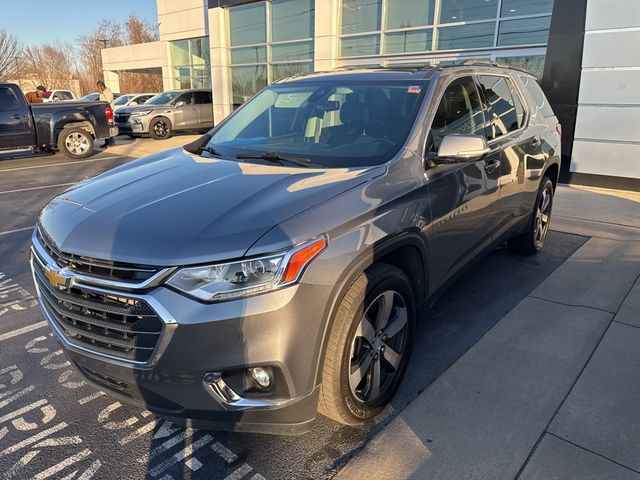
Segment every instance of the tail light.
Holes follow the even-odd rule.
[[[556,126],[556,130],[559,135],[561,136],[562,134],[562,127],[560,123],[559,122]]]
[[[105,113],[107,121],[107,122],[112,123],[113,123],[114,119],[114,115],[113,110],[110,106],[105,109]]]

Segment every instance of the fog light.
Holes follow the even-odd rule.
[[[248,369],[248,374],[255,384],[259,387],[263,389],[268,389],[272,384],[271,368],[256,367]]]

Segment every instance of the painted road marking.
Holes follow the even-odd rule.
[[[40,165],[34,165],[23,167],[17,167],[5,169],[0,170],[0,173],[16,171],[38,168],[43,168],[59,166],[68,165],[84,165],[88,163],[100,161],[105,160],[110,160],[124,158],[128,156],[122,155],[115,156],[103,157],[79,161],[72,161],[56,163]]]
[[[173,455],[150,470],[151,476],[157,476],[165,471],[177,463],[192,455],[196,451],[212,441],[214,438],[207,434],[198,440],[188,445],[183,449]]]
[[[8,277],[4,273],[0,272],[0,317],[10,310],[17,311],[22,311],[37,305],[37,300],[27,291],[12,279]],[[4,336],[9,335],[14,336],[15,331],[8,334],[0,335],[0,341],[5,340]],[[30,330],[26,330],[22,333],[25,333]]]
[[[101,396],[105,395],[105,392],[101,391],[98,391],[94,393],[83,398],[78,401],[80,405],[83,405]]]
[[[252,467],[245,463],[224,479],[227,480],[239,480],[253,470]]]
[[[0,335],[0,342],[32,331],[43,327],[47,325],[47,321],[42,321],[35,324],[15,330],[12,332]]]
[[[217,442],[211,446],[212,450],[225,460],[226,463],[232,463],[238,459],[237,455],[232,452],[227,448],[219,442]]]
[[[24,231],[29,230],[34,230],[32,229],[36,226],[34,225],[31,226],[15,229],[2,232],[0,232],[0,236],[6,235],[10,234]]]
[[[17,193],[36,190],[52,188],[59,187],[64,187],[74,185],[79,182],[71,182],[69,183],[55,184],[42,186],[30,187],[19,189],[10,190],[4,191],[0,191],[0,195],[5,194]]]

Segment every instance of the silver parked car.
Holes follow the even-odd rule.
[[[187,130],[202,131],[209,129],[213,126],[213,116],[212,93],[208,90],[177,90],[161,93],[151,98],[142,105],[119,108],[115,116],[115,122],[121,134],[127,134],[133,137],[137,136],[148,135],[155,139],[167,139],[176,131],[183,131]]]
[[[159,94],[155,93],[138,93],[134,94],[124,94],[117,98],[114,102],[115,111],[117,112],[119,108],[122,108],[128,106],[135,106],[144,104],[150,99]]]
[[[373,418],[390,401],[403,376],[421,314],[479,257],[506,240],[516,253],[534,254],[543,248],[549,224],[560,161],[560,125],[534,77],[522,71],[486,65],[380,69],[311,74],[279,81],[264,89],[196,142],[120,166],[61,194],[42,211],[33,238],[31,261],[42,310],[71,361],[94,385],[123,400],[192,426],[245,431],[292,433],[308,430],[319,412],[345,424],[355,425]]]

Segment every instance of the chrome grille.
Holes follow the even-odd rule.
[[[115,116],[115,122],[118,123],[126,123],[129,119],[131,115],[127,113],[128,114],[121,113],[117,113]]]
[[[63,267],[68,267],[71,271],[104,279],[124,282],[139,283],[144,282],[160,272],[162,268],[158,267],[100,260],[88,257],[70,254],[59,251],[51,240],[38,227],[36,230],[36,237],[41,245],[48,253],[58,266]]]
[[[164,323],[155,311],[143,300],[120,295],[107,294],[88,288],[75,285],[67,290],[62,290],[52,287],[45,275],[44,269],[39,262],[33,261],[34,277],[39,290],[42,308],[47,312],[67,341],[72,345],[101,354],[138,363],[146,363],[150,360],[162,333]]]

